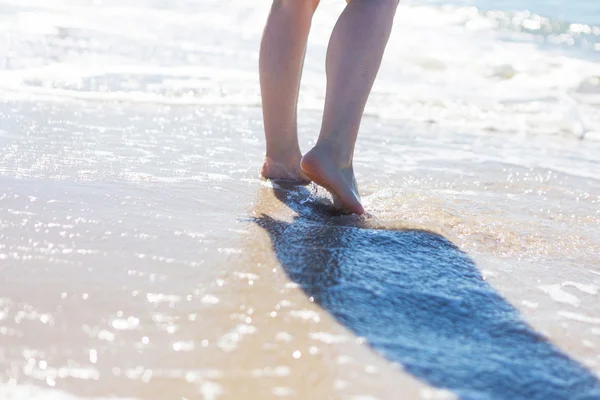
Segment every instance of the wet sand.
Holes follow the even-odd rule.
[[[519,148],[554,164],[532,168],[495,161],[502,137],[444,136],[428,125],[386,125],[367,117],[356,166],[370,219],[330,216],[325,193],[310,188],[282,188],[257,178],[263,144],[259,109],[128,106],[126,113],[91,103],[17,102],[2,105],[5,152],[2,156],[1,233],[2,274],[0,371],[4,398],[31,398],[28,387],[44,388],[38,398],[50,398],[53,389],[80,397],[161,399],[168,398],[272,398],[431,398],[497,396],[504,390],[515,390],[511,398],[572,398],[573,394],[597,395],[600,365],[598,289],[600,282],[597,204],[600,184],[595,178],[569,174],[571,152],[584,153],[579,143],[565,141],[561,149],[535,142]],[[399,153],[383,153],[388,168],[378,170],[373,158],[385,143]],[[446,157],[427,158],[432,144],[442,139]],[[319,114],[305,114],[306,126],[316,126]],[[418,166],[404,161],[421,157]]]

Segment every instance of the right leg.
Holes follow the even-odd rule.
[[[338,206],[347,212],[361,214],[365,211],[360,203],[352,166],[354,148],[363,112],[370,92],[378,72],[391,31],[395,12],[400,0],[351,0],[339,18],[331,37],[328,48],[326,65],[327,79],[327,87],[324,113],[320,135],[316,145],[302,160],[302,167],[310,179],[331,192]]]
[[[263,116],[266,141],[266,156],[261,173],[266,178],[309,181],[300,167],[301,154],[297,134],[297,102],[303,64],[311,21],[319,0],[274,0],[263,34],[260,50],[259,69]]]

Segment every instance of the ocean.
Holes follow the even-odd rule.
[[[461,1],[461,0],[448,2],[433,0],[424,0],[418,3],[421,4],[438,5],[436,6],[448,5],[464,7],[475,7],[483,13],[496,12],[510,13],[525,12],[529,13],[538,17],[545,18],[555,24],[585,24],[592,28],[600,24],[600,11],[598,3],[592,0],[579,0],[573,3],[562,0],[540,1],[530,1],[526,2],[511,0],[501,2],[488,0]]]
[[[357,144],[354,165],[367,217],[332,215],[327,193],[313,186],[300,187],[262,180],[259,175],[264,149],[257,66],[259,41],[270,3],[244,0],[0,0],[0,399],[308,399],[599,399],[600,395],[600,5],[599,1],[402,1],[383,63],[365,112]],[[322,0],[313,22],[305,63],[298,114],[301,149],[306,152],[317,139],[325,92],[325,56],[329,35],[345,1]]]

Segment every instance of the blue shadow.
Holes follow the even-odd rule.
[[[401,364],[406,371],[430,385],[450,390],[463,399],[584,400],[600,399],[600,382],[594,374],[562,352],[523,321],[518,312],[485,281],[473,260],[444,237],[429,231],[373,229],[363,220],[335,216],[326,206],[302,201],[310,195],[304,187],[275,190],[275,196],[299,214],[291,223],[276,220],[264,214],[253,220],[270,235],[275,253],[289,277],[338,321],[357,335],[366,338],[370,346],[390,360]]]

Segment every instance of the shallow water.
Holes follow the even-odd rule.
[[[600,166],[598,65],[593,49],[540,41],[537,35],[492,27],[477,9],[403,5],[359,138],[355,165],[369,219],[330,216],[325,193],[311,188],[280,187],[256,178],[264,146],[255,67],[258,41],[267,6],[234,1],[227,9],[217,1],[142,2],[56,1],[48,3],[0,1],[0,27],[6,34],[0,45],[0,146],[0,397],[17,399],[128,398],[269,398],[274,397],[359,399],[444,398],[598,398],[600,366]],[[308,150],[318,130],[323,94],[323,60],[328,31],[341,4],[325,1],[315,20],[301,100],[301,145]]]

